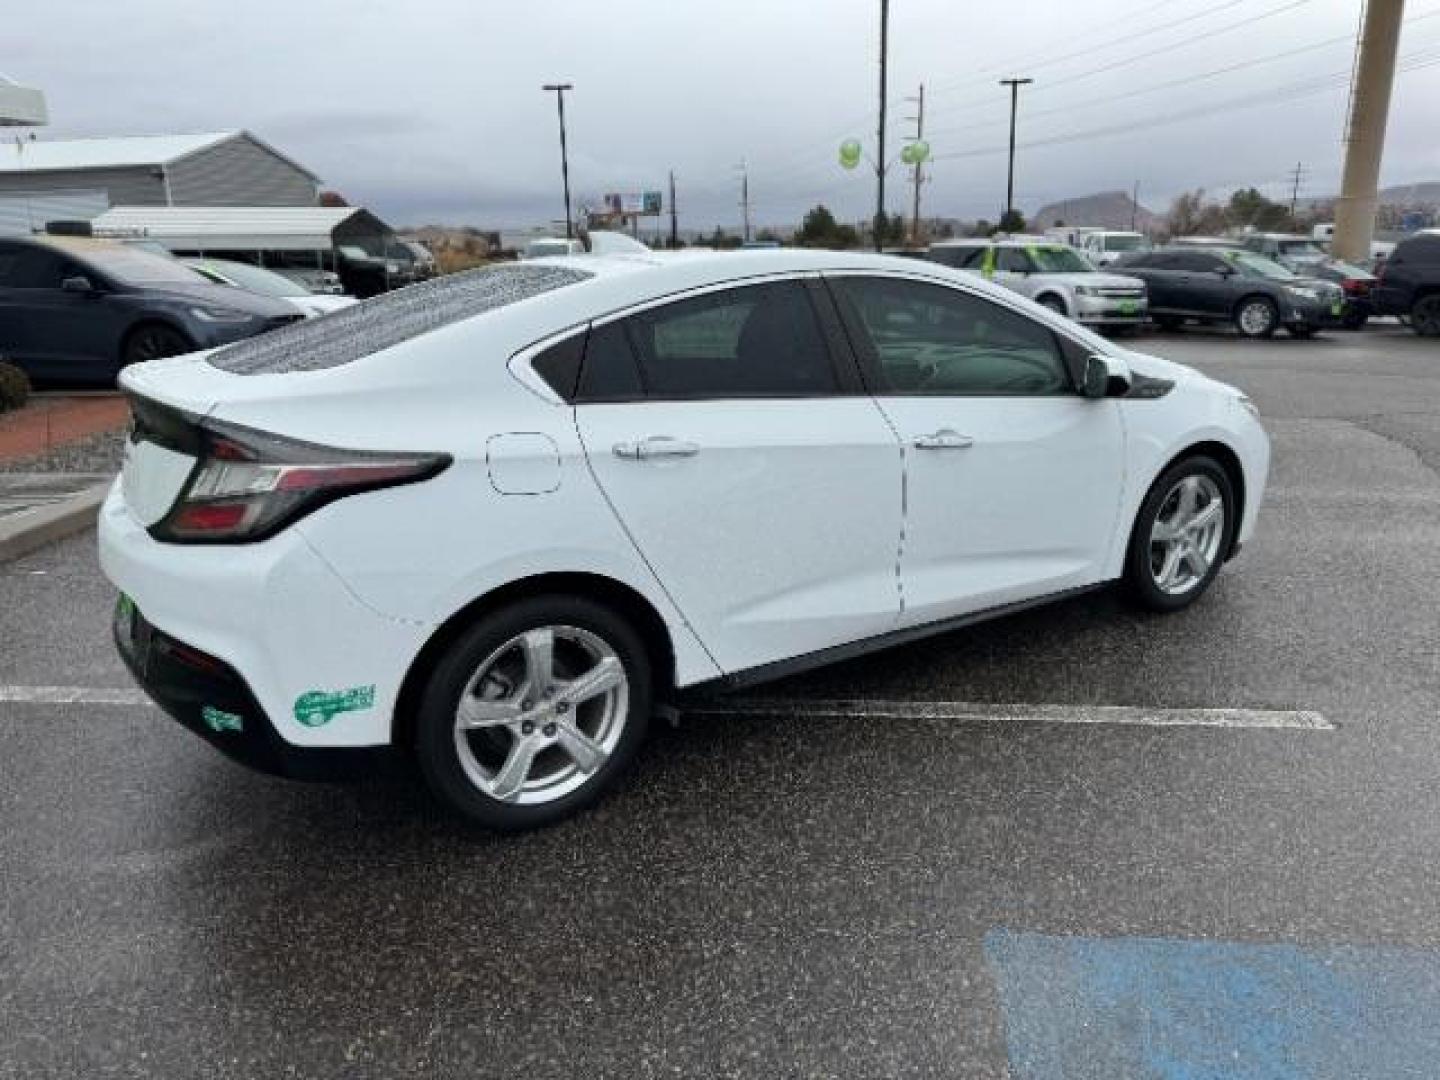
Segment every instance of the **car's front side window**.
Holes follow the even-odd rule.
[[[636,357],[646,397],[653,399],[752,397],[809,397],[838,393],[839,387],[831,355],[811,302],[801,284],[791,281],[733,288],[667,304],[624,320],[625,330]]]
[[[858,320],[871,351],[870,364],[880,392],[942,396],[965,395],[1037,396],[1070,393],[1072,388],[1058,342],[1048,327],[988,300],[945,286],[892,278],[868,277],[839,277],[835,282],[854,319]]]

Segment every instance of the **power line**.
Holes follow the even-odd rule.
[[[1106,96],[1070,102],[1063,106],[1026,111],[1031,118],[1067,113],[1208,80],[1337,44],[1352,41],[1351,35],[1345,34],[1309,44],[1228,65],[1208,71]],[[942,127],[931,134],[951,134],[1003,126],[1005,121],[998,120],[950,127]],[[1406,23],[1413,23],[1440,16],[1440,9],[1407,18]],[[1034,91],[1042,94],[1051,87],[1043,86]]]
[[[1350,74],[1345,71],[1275,89],[1260,98],[1248,95],[1143,120],[1092,129],[1020,144],[1019,149],[1032,149],[1127,133],[1182,120],[1215,115],[1223,111],[1235,111],[1285,102],[1329,90],[1345,83]],[[1406,72],[1440,64],[1440,49],[1410,55],[1399,70]],[[1002,145],[935,155],[935,160],[954,160],[988,156],[1007,152],[1008,147]]]

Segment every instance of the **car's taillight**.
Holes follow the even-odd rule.
[[[1341,281],[1341,287],[1346,294],[1359,296],[1366,294],[1370,291],[1371,283],[1368,279],[1360,279],[1348,278]]]
[[[200,458],[171,510],[149,530],[158,540],[189,543],[242,543],[262,540],[325,504],[352,494],[426,480],[444,470],[452,461],[446,454],[376,452],[328,447],[216,421],[200,421],[199,430],[203,447]]]

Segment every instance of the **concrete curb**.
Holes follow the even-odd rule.
[[[53,542],[86,530],[95,524],[99,509],[111,486],[111,480],[82,490],[77,494],[54,504],[41,506],[0,522],[0,563],[15,559]]]

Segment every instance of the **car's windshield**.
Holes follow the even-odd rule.
[[[1282,240],[1277,242],[1277,247],[1280,254],[1293,258],[1317,258],[1324,257],[1326,253],[1322,247],[1308,239],[1298,239],[1296,240]]]
[[[1095,268],[1079,253],[1072,248],[1062,245],[1029,248],[1029,254],[1041,272],[1052,273],[1082,273],[1093,272]]]
[[[213,271],[221,277],[242,288],[259,294],[280,298],[302,295],[308,291],[300,284],[284,276],[262,268],[231,261],[212,261],[199,265]]]
[[[1136,251],[1145,249],[1148,245],[1144,237],[1133,234],[1117,234],[1104,237],[1104,249],[1108,251]]]
[[[132,246],[118,246],[111,248],[87,248],[83,253],[83,258],[109,277],[123,284],[136,285],[165,284],[209,284],[205,278],[189,267],[176,260],[156,255]]]
[[[1227,252],[1222,255],[1230,263],[1243,275],[1249,277],[1282,280],[1293,280],[1298,276],[1280,263],[1269,258],[1252,252]]]

